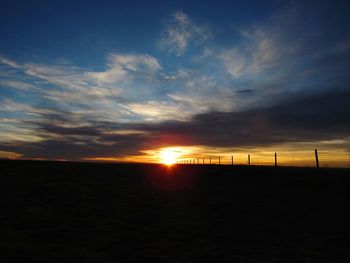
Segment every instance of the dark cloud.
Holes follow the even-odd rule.
[[[250,94],[255,92],[255,90],[253,89],[244,89],[237,91],[237,93],[242,94]]]
[[[171,134],[174,136],[186,137],[188,141],[198,144],[212,146],[247,146],[268,145],[278,143],[290,142],[311,141],[348,137],[350,134],[350,90],[337,90],[301,97],[296,96],[274,106],[240,112],[214,112],[198,115],[193,118],[191,122],[183,123],[179,122],[158,124],[158,126],[146,125],[139,128],[161,134]]]
[[[48,135],[48,139],[41,142],[4,144],[0,146],[2,150],[21,153],[26,157],[65,158],[70,159],[77,159],[89,157],[96,157],[125,156],[139,154],[143,150],[172,145],[195,145],[229,147],[254,146],[267,146],[280,143],[326,140],[335,139],[348,139],[350,135],[350,89],[334,89],[315,94],[304,96],[297,94],[284,101],[273,106],[245,111],[237,112],[211,112],[194,116],[191,120],[186,122],[178,121],[169,121],[153,124],[118,124],[106,122],[93,122],[86,126],[69,128],[47,122],[37,123],[37,130]],[[127,129],[136,130],[143,133],[117,133]]]

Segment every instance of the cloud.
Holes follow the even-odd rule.
[[[178,104],[174,103],[164,102],[149,101],[146,103],[130,103],[124,106],[131,112],[138,115],[143,117],[144,121],[160,121],[172,119],[176,119],[179,120],[188,118],[194,112],[184,112]]]
[[[184,121],[166,121],[155,123],[138,123],[88,122],[76,125],[73,119],[64,118],[55,123],[51,120],[52,116],[48,116],[45,121],[36,121],[36,128],[37,134],[43,134],[48,139],[35,142],[2,142],[0,146],[2,151],[19,152],[25,157],[38,157],[43,156],[50,158],[82,159],[97,156],[116,156],[139,155],[145,150],[174,145],[212,147],[228,147],[232,148],[253,147],[264,147],[289,143],[299,143],[306,142],[310,144],[322,141],[339,141],[350,144],[350,116],[344,112],[349,112],[348,98],[350,97],[350,91],[341,89],[314,94],[307,96],[300,94],[285,101],[269,107],[238,112],[210,112],[196,115],[191,119]],[[124,132],[132,130],[137,132]]]
[[[246,66],[247,61],[246,60],[245,56],[242,55],[239,51],[235,49],[230,49],[232,50],[226,50],[220,53],[219,57],[222,61],[227,71],[233,78],[238,77],[241,75]]]
[[[4,64],[13,68],[21,68],[21,66],[14,61],[4,57],[0,55],[0,63]]]
[[[136,72],[139,71],[147,70],[154,71],[159,71],[161,68],[159,61],[155,58],[149,55],[128,55],[112,54],[109,59],[113,66],[117,66],[124,69]]]
[[[189,122],[165,122],[158,125],[140,125],[138,129],[164,135],[168,134],[182,138],[194,145],[218,146],[227,147],[270,145],[278,143],[312,141],[349,138],[350,130],[350,116],[344,113],[349,112],[350,108],[348,102],[350,95],[350,90],[333,90],[310,95],[295,94],[297,95],[270,107],[247,110],[239,112],[210,112],[194,116]]]
[[[188,15],[180,11],[176,11],[178,12],[173,13],[170,20],[164,30],[163,35],[159,43],[161,49],[165,50],[178,56],[182,55],[188,48],[192,44],[197,44],[207,40],[210,36],[209,30],[206,27],[197,25],[190,19]]]
[[[225,69],[232,79],[243,78],[249,78],[267,73],[276,72],[287,69],[289,68],[287,63],[295,63],[297,58],[301,55],[301,50],[299,50],[301,44],[299,38],[292,41],[289,40],[289,33],[287,28],[280,25],[284,25],[285,18],[281,17],[276,19],[268,25],[256,26],[242,30],[243,29],[236,29],[240,40],[237,45],[218,51],[217,54],[218,59],[223,63]],[[289,30],[293,30],[299,25],[291,24]],[[306,35],[303,40],[307,39]]]
[[[132,80],[132,78],[137,77],[143,77],[146,79],[149,77],[154,77],[154,75],[162,69],[160,62],[156,58],[146,54],[141,55],[127,54],[129,55],[121,54],[110,54],[108,57],[107,70],[100,72],[87,72],[83,75],[87,78],[87,81],[91,81],[98,85],[107,86],[105,85],[117,84]]]
[[[67,110],[71,112],[83,112],[91,114],[85,117],[96,117],[99,113],[101,118],[107,118],[114,119],[119,118],[121,114],[130,115],[130,114],[121,103],[140,103],[140,99],[144,99],[152,96],[150,87],[154,86],[158,79],[162,68],[159,61],[154,57],[147,54],[123,54],[113,53],[108,55],[105,70],[101,71],[93,71],[84,69],[70,65],[52,65],[36,63],[24,63],[22,64],[11,61],[10,65],[7,61],[0,61],[0,63],[7,63],[12,69],[16,69],[16,75],[9,75],[8,79],[2,80],[0,84],[4,86],[28,91],[32,91],[35,97],[49,103],[51,107]],[[135,95],[144,93],[145,97],[138,98]],[[147,99],[145,103],[149,103]],[[90,112],[94,112],[93,116]]]
[[[25,82],[9,80],[0,80],[0,86],[4,86],[9,87],[20,90],[24,91],[37,90],[37,88],[33,85]]]

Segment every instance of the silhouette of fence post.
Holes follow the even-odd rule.
[[[211,164],[211,156],[209,159],[210,162],[208,163]]]
[[[274,155],[275,163],[275,167],[277,167],[277,153],[275,151]]]
[[[219,157],[219,166],[221,163],[220,158],[222,157]]]
[[[204,159],[206,158],[203,158],[203,163],[204,165],[205,161]]]
[[[250,154],[248,154],[248,164],[250,167]]]
[[[233,165],[233,156],[231,156],[231,165]]]
[[[317,149],[315,149],[315,156],[316,164],[316,168],[319,168],[319,162]]]

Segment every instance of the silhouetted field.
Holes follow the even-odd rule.
[[[281,168],[267,167],[180,165],[169,168],[159,165],[64,163],[56,162],[0,161],[0,250],[0,262],[147,262],[234,262],[350,262],[350,226],[349,203],[350,175],[348,169]]]

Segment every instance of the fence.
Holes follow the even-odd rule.
[[[271,166],[292,166],[315,167],[344,167],[350,168],[350,151],[347,155],[343,153],[336,154],[336,153],[328,151],[319,152],[316,148],[314,151],[310,150],[307,155],[305,154],[300,154],[292,152],[274,152],[252,153],[237,153],[221,155],[221,156],[216,155],[190,156],[176,160],[178,164],[215,165],[248,165]]]

